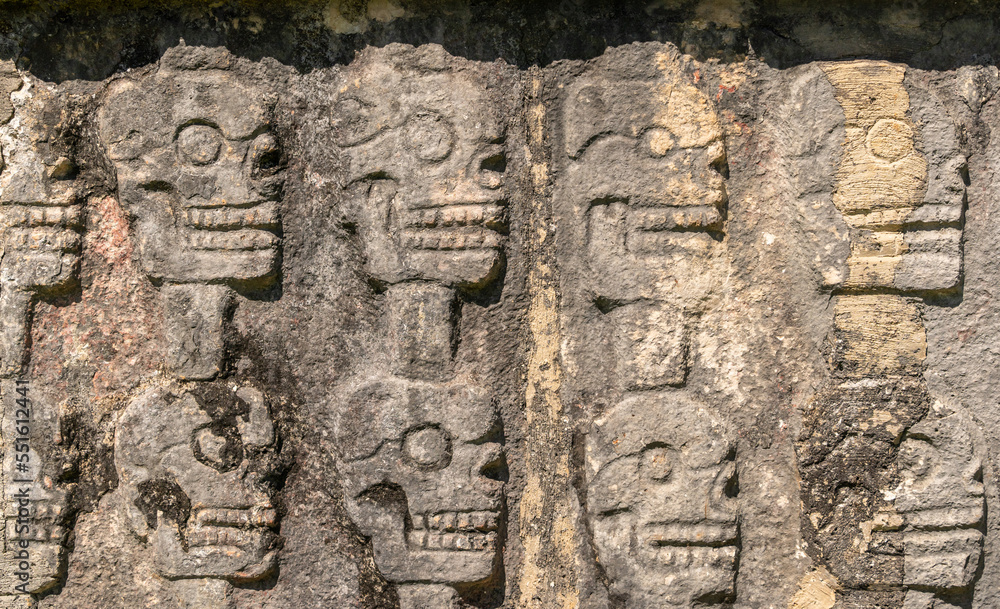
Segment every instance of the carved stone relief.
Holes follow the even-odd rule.
[[[911,118],[910,97],[903,83],[904,67],[880,62],[847,62],[825,65],[824,70],[845,113],[846,142],[833,201],[849,225],[856,230],[848,263],[849,274],[841,289],[847,291],[874,289],[892,289],[912,293],[953,289],[959,282],[961,270],[961,232],[964,208],[965,186],[961,179],[967,159],[959,152],[953,126],[950,141],[936,141],[933,151],[924,152],[917,139],[920,129]],[[881,86],[876,92],[871,85],[876,82]]]
[[[119,418],[115,442],[116,470],[127,501],[128,521],[135,534],[147,541],[154,555],[157,572],[171,580],[216,578],[234,583],[263,579],[277,567],[277,507],[274,502],[275,485],[282,471],[277,459],[279,444],[267,397],[253,385],[231,387],[213,383],[189,387],[152,388],[132,401]]]
[[[503,430],[490,394],[459,370],[455,359],[464,307],[475,306],[467,296],[503,280],[506,223],[505,126],[494,114],[496,101],[476,74],[450,66],[443,49],[432,47],[417,50],[391,46],[354,65],[332,108],[332,142],[341,149],[347,166],[343,182],[350,212],[364,251],[367,277],[381,294],[388,375],[363,372],[336,422],[347,511],[364,535],[371,538],[376,563],[382,576],[395,584],[402,609],[452,607],[461,595],[492,585],[500,567],[505,525]]]
[[[377,566],[386,579],[397,583],[401,607],[448,607],[456,591],[450,587],[481,583],[492,576],[498,565],[504,514],[503,483],[494,472],[503,465],[502,438],[497,414],[484,393],[464,384],[448,386],[397,379],[388,379],[367,385],[354,393],[340,422],[343,462],[340,467],[344,476],[348,511],[363,534],[371,537]],[[370,431],[363,436],[345,433],[362,427]]]
[[[805,537],[813,542],[822,561],[843,586],[849,601],[861,605],[885,603],[913,608],[961,606],[967,602],[981,558],[983,514],[980,461],[967,415],[950,412],[930,395],[923,377],[928,344],[920,308],[934,302],[917,300],[960,290],[962,275],[962,232],[965,204],[965,157],[960,151],[954,124],[927,107],[941,106],[932,92],[906,86],[906,69],[883,62],[857,61],[822,66],[845,115],[846,140],[832,201],[851,228],[851,251],[845,280],[835,286],[832,382],[817,394],[807,414],[799,448],[803,482]],[[951,499],[964,507],[956,513],[935,510],[934,490],[946,487],[958,491]],[[938,470],[941,460],[950,460],[951,466]]]
[[[665,50],[656,60],[662,75],[651,80],[626,80],[617,74],[590,73],[569,86],[562,122],[566,127],[565,155],[571,160],[558,186],[561,195],[572,199],[586,219],[588,263],[594,272],[592,288],[596,297],[616,306],[641,301],[694,302],[710,292],[718,276],[705,270],[717,265],[726,212],[725,153],[720,127],[707,98],[692,85],[672,74],[678,61]],[[687,289],[678,291],[676,281],[684,281]]]
[[[175,379],[167,378],[131,400],[116,422],[115,460],[128,526],[153,554],[156,573],[170,581],[187,608],[233,607],[232,585],[263,580],[276,572],[279,543],[276,490],[285,471],[276,456],[280,445],[266,395],[258,388],[230,376],[225,356],[226,326],[240,292],[269,289],[277,283],[280,270],[280,204],[283,194],[285,158],[271,123],[276,97],[239,68],[237,59],[224,50],[182,46],[169,50],[154,73],[136,79],[124,78],[112,84],[98,116],[100,139],[117,172],[119,197],[130,218],[142,270],[159,289],[165,317],[166,362]]]
[[[76,280],[79,267],[80,230],[82,226],[82,211],[77,199],[74,178],[76,165],[56,143],[55,125],[45,125],[43,117],[45,105],[54,103],[43,84],[32,81],[23,82],[20,74],[0,63],[0,96],[9,103],[13,94],[17,101],[6,120],[0,121],[0,215],[4,256],[0,268],[0,311],[3,321],[0,337],[0,372],[6,378],[19,374],[26,356],[26,339],[33,300],[39,296],[58,295],[70,289]]]
[[[693,346],[701,315],[716,306],[726,269],[726,157],[719,120],[708,98],[695,87],[678,54],[662,47],[621,53],[619,64],[597,61],[566,87],[560,120],[564,157],[553,195],[557,203],[579,223],[574,235],[587,269],[568,288],[597,313],[608,343],[603,365],[613,366],[611,406],[596,418],[586,438],[587,515],[597,557],[612,594],[629,607],[684,607],[730,603],[735,599],[740,530],[736,496],[736,437],[723,418],[687,385],[698,358]]]
[[[10,63],[0,62],[0,281],[0,426],[2,469],[0,473],[0,495],[2,499],[3,529],[0,533],[0,607],[7,595],[40,594],[57,586],[64,568],[68,516],[66,491],[51,477],[57,462],[52,438],[59,428],[53,424],[54,408],[43,396],[29,390],[29,382],[22,380],[29,359],[28,347],[35,300],[69,295],[78,284],[83,210],[77,200],[76,165],[60,132],[66,124],[52,122],[52,116],[64,120],[58,96],[44,83],[17,71]]]
[[[0,603],[7,594],[27,598],[29,594],[40,594],[57,587],[64,572],[69,516],[66,490],[52,477],[55,449],[45,432],[51,428],[52,405],[40,395],[13,381],[3,381],[0,392],[3,402],[1,432],[5,441],[3,451],[2,491],[3,529],[0,533],[2,545]]]
[[[122,78],[113,83],[98,117],[101,141],[117,172],[119,197],[131,218],[143,270],[161,289],[167,325],[168,363],[180,379],[211,380],[224,368],[222,334],[233,289],[264,289],[276,283],[280,268],[280,202],[283,194],[285,157],[272,128],[274,96],[236,68],[236,58],[221,50],[180,46],[165,54],[156,73],[139,79]]]
[[[708,406],[686,395],[641,393],[628,397],[596,421],[587,441],[588,509],[599,558],[616,594],[627,599],[625,607],[687,607],[716,604],[733,599],[739,548],[735,435],[723,419]]]
[[[931,353],[996,334],[993,277],[1000,267],[982,232],[1000,217],[974,198],[967,167],[993,137],[969,99],[1000,90],[1000,75],[982,66],[967,80],[874,60],[813,63],[784,70],[762,61],[703,62],[659,41],[606,48],[597,57],[526,68],[453,56],[443,45],[395,45],[388,25],[385,44],[305,70],[180,42],[155,63],[76,88],[0,63],[0,496],[0,608],[284,609],[291,606],[410,609],[625,609],[786,606],[790,609],[980,609],[996,601],[996,439],[985,415],[998,409],[942,382]],[[94,336],[121,331],[100,316],[139,299],[152,314],[110,341]],[[971,268],[980,273],[980,311],[955,333]],[[30,382],[39,424],[18,402],[18,388]],[[18,590],[21,542],[31,545],[30,575]],[[123,342],[156,342],[137,357]],[[995,366],[990,343],[979,366]],[[802,124],[774,126],[794,114]]]
[[[906,607],[942,607],[947,606],[933,596],[969,589],[979,569],[983,542],[984,502],[982,439],[968,415],[937,405],[928,416],[908,430],[899,450],[900,486],[896,491],[895,508],[903,520],[904,584],[910,588],[906,600]]]
[[[452,287],[477,288],[493,281],[502,270],[504,233],[507,229],[504,173],[506,168],[505,129],[491,109],[491,95],[472,73],[449,69],[444,51],[427,46],[412,53],[413,57],[387,51],[385,60],[356,67],[357,78],[340,91],[333,107],[330,140],[345,152],[348,166],[340,178],[350,191],[352,212],[366,256],[366,270],[373,280],[389,286],[416,280],[429,281]]]

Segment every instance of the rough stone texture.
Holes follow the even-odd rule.
[[[998,142],[996,8],[974,3],[569,2],[144,2],[3,3],[0,34],[0,608],[356,609],[618,609],[647,607],[985,609],[1000,604],[998,333]]]

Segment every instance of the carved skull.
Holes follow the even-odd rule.
[[[53,132],[59,127],[53,123],[54,107],[59,102],[43,84],[33,81],[24,86],[16,72],[10,82],[1,77],[2,84],[12,83],[21,90],[13,93],[13,118],[0,124],[0,247],[4,255],[0,259],[0,307],[6,320],[0,336],[0,366],[4,375],[19,371],[24,355],[29,312],[33,296],[57,294],[74,285],[79,266],[82,216],[75,189],[76,165],[59,149],[69,147]],[[8,91],[0,88],[0,92],[9,103]]]
[[[377,280],[389,284],[411,279],[430,279],[452,286],[480,286],[494,278],[501,268],[501,250],[507,230],[504,178],[506,166],[504,126],[497,117],[497,103],[475,74],[447,67],[449,59],[443,48],[431,44],[417,49],[391,44],[359,64],[358,73],[350,75],[332,110],[332,130],[335,143],[344,150],[349,166],[345,182],[352,192],[360,235],[366,249],[368,272]]]
[[[683,607],[732,601],[738,555],[739,527],[735,496],[737,492],[734,437],[723,420],[702,403],[679,394],[649,392],[628,397],[595,423],[587,442],[588,514],[600,563],[611,582],[611,592],[627,598],[627,608]]]
[[[901,446],[899,454],[901,483],[896,493],[895,507],[904,519],[904,585],[939,591],[962,590],[971,584],[979,566],[983,542],[984,490],[981,459],[978,455],[975,428],[967,416],[960,413],[942,413],[938,411],[910,428]]]
[[[7,157],[0,164],[0,219],[4,256],[0,274],[3,285],[32,291],[52,290],[70,282],[79,262],[81,214],[72,180],[76,172],[75,164],[65,157],[45,158],[42,142],[26,142],[2,147],[7,129],[0,132],[0,156]]]
[[[198,394],[154,388],[131,402],[119,419],[115,443],[117,472],[128,503],[129,522],[137,535],[148,540],[154,549],[156,568],[166,578],[218,578],[236,582],[263,578],[273,570],[277,561],[276,512],[273,502],[274,482],[280,471],[276,455],[278,444],[268,404],[261,392],[249,386],[227,388],[217,383],[197,387]]]
[[[879,61],[863,60],[822,65],[844,112],[845,140],[832,201],[852,229],[848,274],[841,287],[848,289],[889,289],[910,293],[953,289],[960,284],[962,269],[962,237],[966,191],[964,180],[967,160],[961,149],[957,130],[941,100],[927,87],[904,86],[906,67]],[[934,146],[920,146],[922,137],[929,137]]]
[[[447,386],[394,379],[373,382],[358,389],[337,422],[337,436],[343,452],[340,467],[343,477],[348,512],[363,534],[372,538],[376,564],[387,579],[396,583],[423,583],[456,584],[482,582],[493,574],[499,553],[504,503],[503,482],[506,472],[501,442],[502,434],[497,414],[484,393],[466,385]]]
[[[629,76],[617,68],[602,69],[600,65],[567,87],[563,109],[564,151],[570,160],[557,186],[558,197],[571,199],[585,220],[587,255],[596,280],[592,287],[597,296],[617,302],[641,299],[697,298],[712,286],[713,274],[703,272],[717,257],[724,225],[727,196],[724,184],[726,160],[721,128],[708,99],[687,80],[675,51],[659,47],[649,58],[648,69]]]
[[[144,270],[151,278],[172,283],[267,283],[276,278],[279,240],[274,231],[280,228],[279,203],[282,195],[284,159],[278,140],[271,130],[273,100],[249,78],[232,69],[237,60],[223,50],[181,46],[167,51],[156,74],[141,80],[122,79],[115,82],[99,116],[100,138],[117,170],[120,196],[132,217]]]

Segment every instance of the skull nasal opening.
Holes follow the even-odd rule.
[[[134,502],[135,505],[144,516],[148,527],[152,530],[158,528],[158,513],[163,515],[165,519],[183,526],[187,523],[191,510],[191,502],[188,496],[176,481],[160,477],[142,482],[137,485],[138,495]]]

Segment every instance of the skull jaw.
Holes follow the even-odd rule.
[[[225,249],[207,250],[188,248],[168,253],[147,250],[143,256],[143,268],[147,275],[155,280],[174,283],[244,282],[271,284],[277,279],[277,270],[278,248],[274,246],[261,249],[243,250],[229,250]]]
[[[710,604],[724,602],[735,595],[735,581],[739,549],[735,543],[720,545],[687,545],[683,544],[656,546],[638,543],[636,532],[628,533],[630,526],[612,517],[595,528],[598,554],[601,562],[612,583],[613,592],[629,598],[628,607],[638,609],[657,607],[692,607],[695,603]],[[617,530],[617,534],[611,534],[610,530]]]
[[[965,589],[974,581],[982,553],[983,535],[978,529],[952,529],[936,531],[909,531],[904,533],[904,585],[939,591],[957,591]]]
[[[173,283],[239,282],[272,282],[277,278],[280,241],[277,235],[268,230],[253,228],[234,230],[207,230],[188,226],[178,227],[173,225],[173,219],[155,217],[144,219],[138,223],[139,247],[143,270],[151,279]]]
[[[475,584],[488,580],[496,571],[500,554],[496,531],[491,532],[492,544],[487,548],[480,550],[423,549],[408,540],[401,514],[382,514],[373,520],[361,518],[355,521],[367,521],[374,526],[361,526],[362,532],[371,537],[376,564],[385,578],[395,583],[428,582],[443,584]]]
[[[214,578],[237,582],[255,581],[265,578],[273,572],[277,565],[277,550],[272,549],[276,536],[268,529],[255,528],[241,533],[248,539],[240,545],[208,545],[192,547],[185,551],[178,531],[174,525],[165,523],[158,527],[152,534],[155,554],[155,565],[159,574],[168,579]]]
[[[380,281],[391,284],[415,279],[434,281],[449,286],[469,289],[480,288],[489,284],[498,277],[503,266],[503,253],[497,248],[476,248],[452,250],[438,250],[410,248],[406,249],[400,248],[400,252],[392,256],[384,252],[369,252],[370,261],[366,270]]]
[[[475,584],[489,579],[496,570],[499,554],[496,548],[470,551],[444,550],[426,550],[414,548],[405,542],[402,535],[374,535],[373,542],[376,564],[385,578],[395,583],[428,582],[447,584]]]
[[[72,283],[79,263],[79,258],[78,254],[53,251],[25,252],[14,252],[8,251],[4,261],[4,265],[0,272],[4,279],[23,289],[34,290],[57,290],[63,288]]]
[[[661,564],[641,566],[634,564],[625,568],[629,573],[611,574],[620,569],[608,569],[609,575],[613,576],[612,591],[629,596],[627,607],[638,609],[658,607],[688,607],[726,603],[735,595],[735,559],[732,565],[693,565],[686,567],[669,567]],[[691,548],[677,548],[682,551]],[[726,548],[712,548],[720,551]],[[642,574],[641,579],[635,576]]]
[[[718,244],[706,233],[669,233],[669,237],[685,242],[676,246],[672,256],[638,255],[624,250],[616,251],[593,243],[588,254],[589,266],[593,273],[594,282],[590,287],[594,294],[614,302],[631,303],[645,300],[664,301],[683,308],[704,299],[716,291],[724,274],[719,268]]]

